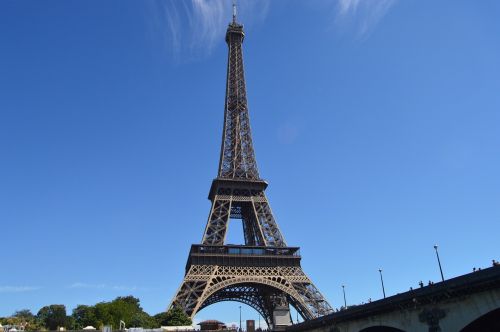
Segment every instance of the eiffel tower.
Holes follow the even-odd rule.
[[[301,268],[299,247],[288,247],[276,222],[265,193],[268,183],[260,178],[253,148],[247,102],[242,50],[244,36],[243,25],[236,22],[236,11],[233,4],[233,20],[228,26],[225,39],[228,45],[228,61],[223,134],[218,174],[212,183],[208,197],[212,203],[207,223],[201,243],[192,245],[189,253],[184,279],[168,308],[179,307],[192,319],[197,312],[210,305],[224,301],[236,301],[244,303],[252,307],[264,318],[270,329],[281,330],[292,323],[289,308],[291,304],[303,318],[307,320],[334,312],[331,307]],[[224,245],[230,219],[240,219],[242,223],[245,245]]]

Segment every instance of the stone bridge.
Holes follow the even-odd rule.
[[[500,265],[489,268],[416,289],[362,305],[350,307],[332,314],[291,326],[287,328],[287,332],[300,332],[304,331],[323,332],[413,332],[489,332],[500,332]]]

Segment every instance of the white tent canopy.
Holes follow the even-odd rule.
[[[170,332],[171,331],[193,331],[196,329],[192,326],[161,326],[161,328],[162,330]]]

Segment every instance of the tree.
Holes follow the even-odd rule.
[[[124,321],[127,326],[131,326],[149,328],[155,327],[156,321],[145,312],[141,308],[139,299],[132,296],[127,296],[125,297],[118,297],[114,300],[110,302],[102,302],[97,304],[93,307],[85,308],[81,308],[83,312],[74,313],[74,317],[78,320],[79,314],[83,314],[85,311],[86,317],[91,317],[89,312],[90,308],[93,308],[94,318],[94,326],[99,328],[105,325],[112,325],[116,330],[120,325],[120,321]]]
[[[153,317],[157,324],[157,326],[168,326],[168,319],[167,312],[162,312],[153,316]]]
[[[108,325],[112,324],[113,320],[113,316],[111,315],[110,310],[109,302],[100,302],[102,303],[97,303],[94,307],[95,316],[96,320],[94,327],[99,328],[105,325]]]
[[[173,307],[167,312],[160,313],[154,316],[155,319],[160,326],[185,326],[192,325],[192,321],[189,316],[186,315],[183,310],[177,307]]]
[[[29,331],[34,331],[39,330],[41,326],[40,325],[39,321],[35,315],[28,309],[24,309],[22,310],[16,311],[11,317],[11,318],[16,326],[17,325],[23,326],[24,330]]]
[[[95,312],[95,306],[79,305],[72,311],[72,316],[74,320],[75,324],[75,329],[81,329],[87,326],[99,327]]]
[[[76,325],[75,319],[71,316],[67,316],[66,319],[66,326],[65,324],[66,329],[71,330],[75,330],[75,323]]]
[[[28,309],[24,309],[22,310],[17,311],[11,316],[15,317],[28,321],[34,319],[35,317],[32,312]]]
[[[157,327],[156,320],[144,311],[140,311],[142,312],[136,312],[131,318],[129,325],[133,327],[153,328]]]
[[[55,330],[59,327],[64,327],[69,328],[68,324],[68,320],[66,314],[66,309],[64,305],[49,305],[41,308],[37,314],[37,318],[39,319],[43,326],[50,330]]]
[[[109,305],[109,309],[111,314],[113,318],[112,325],[115,326],[119,326],[120,320],[123,320],[127,326],[132,325],[132,320],[135,314],[139,313],[143,313],[143,309],[141,308],[139,303],[139,299],[135,298],[132,296],[125,297],[119,297],[112,301]],[[139,324],[135,326],[140,326]]]
[[[27,331],[38,331],[44,329],[51,330],[55,330],[60,327],[64,327],[67,329],[81,329],[89,325],[100,328],[106,325],[112,325],[114,329],[118,329],[120,325],[120,321],[124,321],[127,326],[150,328],[159,327],[158,321],[144,311],[140,305],[140,300],[132,296],[127,296],[123,297],[118,297],[110,302],[100,302],[93,306],[85,305],[78,305],[72,312],[71,316],[66,316],[66,309],[64,305],[49,305],[44,307],[39,310],[36,316],[26,309],[18,311],[10,317],[1,318],[1,323],[5,325],[10,324],[23,325]]]

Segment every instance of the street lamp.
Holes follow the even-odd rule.
[[[342,285],[344,300],[344,308],[347,309],[346,298],[345,289],[345,285]]]
[[[386,298],[385,289],[383,279],[382,273],[382,269],[378,268],[380,269],[378,270],[380,274],[381,283],[383,292],[384,299]]]
[[[437,259],[439,267],[442,280],[444,283],[444,277],[441,264],[440,261],[440,259],[438,251],[438,245],[434,245],[434,247],[436,254]]]
[[[242,330],[242,326],[241,311],[241,306],[239,306],[239,331],[241,332]]]

